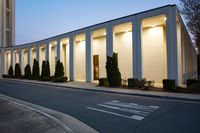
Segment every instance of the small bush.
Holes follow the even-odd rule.
[[[49,77],[50,77],[50,65],[48,59],[46,62],[46,76]]]
[[[21,76],[21,69],[19,64],[17,63],[15,66],[15,76],[16,78],[20,78]]]
[[[68,78],[66,77],[57,77],[55,78],[54,76],[53,81],[53,82],[57,82],[62,83],[67,82]]]
[[[108,86],[109,85],[108,80],[107,78],[100,78],[99,81],[99,86]]]
[[[195,93],[199,93],[200,91],[200,84],[198,83],[194,83],[196,84],[191,84],[187,89],[188,92]]]
[[[137,87],[141,88],[144,87],[145,87],[146,81],[146,79],[141,79],[143,80],[138,80]]]
[[[8,75],[12,77],[13,77],[13,67],[11,65],[8,71]]]
[[[12,78],[14,77],[6,74],[5,74],[1,76],[4,78]]]
[[[43,81],[51,81],[52,80],[51,77],[41,77],[40,80]]]
[[[194,79],[188,79],[187,82],[187,87],[189,87],[191,85],[196,84],[200,84],[200,80]]]
[[[33,64],[32,77],[34,79],[39,79],[39,74],[40,76],[39,71],[39,64],[37,60],[35,58]]]
[[[25,73],[24,78],[27,79],[31,79],[31,68],[29,64],[27,65],[26,66],[24,70]]]
[[[115,53],[114,52],[112,57],[107,56],[106,68],[107,76],[108,81],[110,86],[121,86],[121,80],[122,82],[121,75],[121,74],[118,67],[117,58],[117,54]]]
[[[55,78],[60,77],[58,78],[63,77],[64,77],[64,67],[62,63],[61,63],[59,59],[56,64],[55,75],[54,73]]]
[[[46,61],[43,61],[42,64],[42,68],[41,77],[47,77],[47,66]]]
[[[163,89],[167,91],[175,91],[176,87],[176,81],[174,80],[164,79],[163,82]]]
[[[133,88],[137,87],[138,81],[138,80],[133,78],[129,78],[128,81],[128,88]]]

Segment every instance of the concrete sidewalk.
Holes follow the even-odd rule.
[[[97,131],[86,125],[80,121],[66,114],[50,109],[37,105],[14,98],[0,94],[0,133],[53,133],[96,133]]]
[[[78,89],[90,91],[104,92],[108,93],[112,93],[128,95],[142,96],[158,98],[170,99],[177,100],[184,100],[189,101],[200,102],[200,94],[191,94],[179,93],[167,92],[149,91],[138,90],[121,88],[102,87],[97,86],[97,83],[92,83],[74,82],[61,83],[45,82],[32,80],[10,79],[6,79],[4,80],[9,80],[19,82],[30,83],[44,85],[59,87],[69,88],[74,89]]]

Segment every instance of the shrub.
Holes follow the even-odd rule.
[[[52,80],[51,77],[41,77],[40,80],[43,81],[51,81]]]
[[[1,76],[4,78],[12,78],[14,77],[6,74],[5,74]]]
[[[20,78],[21,76],[21,69],[19,64],[17,63],[15,66],[15,76],[16,78]]]
[[[62,77],[58,77],[54,78],[56,77],[53,78],[53,82],[59,82],[60,83],[67,82],[68,78],[63,76]]]
[[[33,79],[39,79],[39,64],[37,60],[35,59],[34,58],[33,66],[32,75]]]
[[[198,83],[193,83],[195,84],[191,84],[187,89],[187,91],[194,93],[198,93],[197,92],[199,93],[200,91],[200,84]]]
[[[145,87],[146,81],[146,79],[141,79],[143,80],[138,80],[137,87],[141,88],[144,87]]]
[[[187,82],[187,87],[189,87],[191,85],[196,84],[200,84],[200,80],[194,79],[188,79]]]
[[[54,76],[55,78],[60,77],[64,77],[64,69],[63,65],[60,61],[59,59],[56,64],[55,72]]]
[[[49,77],[50,77],[50,67],[48,59],[46,62],[47,67],[46,70],[46,76]]]
[[[47,66],[46,61],[43,61],[42,64],[42,68],[41,77],[47,77]]]
[[[24,70],[25,73],[24,78],[27,79],[31,79],[31,68],[29,64],[27,64]]]
[[[129,78],[128,81],[128,88],[132,88],[137,87],[137,84],[138,80],[133,78]]]
[[[121,84],[121,74],[118,67],[117,58],[117,54],[115,53],[114,52],[112,57],[109,57],[108,55],[106,65],[106,69],[108,81],[110,86],[120,86]]]
[[[106,78],[100,78],[99,81],[99,86],[108,86],[109,84],[108,83],[108,79]]]
[[[176,81],[174,80],[164,79],[163,82],[163,89],[167,91],[175,91],[176,87]]]
[[[10,66],[8,71],[8,75],[12,77],[13,77],[13,68],[14,67]]]

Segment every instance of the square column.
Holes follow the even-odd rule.
[[[174,6],[172,9],[171,7],[167,15],[166,26],[167,27],[166,30],[167,52],[167,56],[168,72],[168,79],[172,79],[176,80],[177,85],[178,83],[178,55],[177,38],[177,33],[176,16],[176,9]]]
[[[2,57],[1,61],[2,59],[2,67],[1,65],[2,69],[1,70],[2,74],[5,74],[5,69],[4,71],[5,65],[5,57],[4,53],[5,55],[5,50],[3,48],[1,52],[2,54],[1,59]]]
[[[70,69],[70,74],[68,75],[70,75],[69,79],[71,80],[69,81],[74,81],[74,36],[72,35],[70,35],[69,48],[70,46],[69,50],[70,48],[70,56],[69,61],[70,59],[69,63],[70,61],[70,67],[69,65]]]
[[[133,18],[132,25],[132,32],[133,44],[132,48],[134,49],[132,49],[133,55],[132,53],[133,57],[133,77],[138,79],[141,80],[142,78],[142,57],[141,44],[142,46],[141,41],[141,33],[142,35],[141,28],[141,20],[136,17],[138,16],[134,16]]]
[[[38,62],[40,67],[40,45],[37,45],[36,48],[36,59]]]
[[[113,54],[113,26],[109,24],[108,24],[106,28],[106,56],[112,56]]]
[[[45,51],[46,49],[45,53],[46,51],[45,57],[46,62],[48,60],[49,62],[49,47],[50,47],[49,43],[46,43],[46,47]]]
[[[57,40],[57,48],[56,46],[57,50],[56,48],[57,52],[57,60],[60,60],[61,62],[61,58],[62,52],[61,54],[62,50],[61,41],[59,40]]]
[[[13,55],[14,51],[11,47],[10,51],[11,53],[11,63],[10,63],[13,68],[14,68],[14,64],[15,66],[14,61],[14,57],[13,59],[14,53]]]
[[[86,33],[86,82],[92,82],[92,77],[91,73],[92,75],[91,71],[92,65],[91,59],[92,61],[91,57],[92,59],[91,52],[91,45],[92,39],[91,41],[92,37],[91,39],[91,33],[92,32],[88,31]]]
[[[29,46],[27,49],[27,64],[29,64],[30,66],[31,62],[31,48]]]

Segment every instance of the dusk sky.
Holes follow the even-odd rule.
[[[88,26],[117,18],[132,14],[162,6],[169,4],[177,4],[180,2],[177,0],[119,0],[16,0],[16,45],[37,41],[54,36],[71,31]]]

